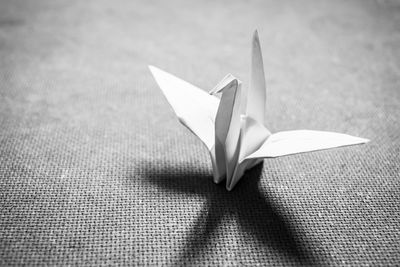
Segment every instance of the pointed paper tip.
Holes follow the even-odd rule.
[[[156,67],[152,65],[148,65],[148,67],[152,73],[153,72],[158,69]]]
[[[366,138],[356,137],[354,137],[355,143],[356,144],[362,144],[370,142],[370,140]]]
[[[237,86],[238,82],[238,81],[232,74],[228,74],[211,90],[210,90],[209,94],[213,95],[216,94],[221,93],[223,90],[224,89],[233,85]]]
[[[259,38],[258,31],[259,30],[255,29],[253,35],[253,40],[258,40]]]
[[[258,36],[258,31],[259,30],[255,29],[253,35],[254,36]]]
[[[252,48],[254,53],[254,49],[258,50],[262,49],[260,47],[260,42],[258,32],[259,31],[255,30],[253,35],[252,42]]]
[[[154,66],[150,65],[148,65],[148,67],[151,73],[154,74],[155,68]]]
[[[153,76],[158,76],[163,74],[167,74],[167,73],[159,68],[152,65],[148,65],[148,67]]]

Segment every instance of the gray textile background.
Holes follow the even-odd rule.
[[[400,265],[400,217],[400,3],[395,1],[291,1],[56,1],[0,1],[0,265],[131,265],[189,264],[214,265]],[[232,193],[211,182],[211,165],[206,148],[178,122],[146,67],[152,63],[209,91],[229,71],[247,83],[251,36],[255,27],[259,30],[268,82],[268,107],[267,122],[271,130],[308,129],[337,131],[371,139],[369,144],[266,160],[247,174]]]

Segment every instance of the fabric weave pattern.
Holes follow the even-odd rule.
[[[221,2],[202,1],[24,1],[0,1],[0,265],[7,265],[282,265],[398,265],[400,261],[400,135],[400,65],[399,40],[400,5],[395,1],[253,1]],[[256,27],[260,32],[267,78],[268,98],[266,119],[271,130],[276,131],[305,128],[341,132],[370,139],[369,144],[266,160],[246,174],[231,193],[212,182],[212,172],[207,149],[178,122],[147,68],[147,64],[154,64],[208,91],[230,71],[247,85],[251,34]]]

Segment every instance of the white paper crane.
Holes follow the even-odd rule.
[[[247,169],[251,168],[266,158],[270,158],[305,152],[365,143],[370,140],[345,134],[321,131],[305,130],[285,131],[271,134],[264,123],[266,110],[266,89],[262,55],[257,31],[254,32],[252,43],[251,73],[249,89],[242,88],[242,82],[229,74],[208,94],[204,91],[189,83],[153,66],[148,66],[159,86],[178,117],[180,122],[200,138],[210,152],[213,169],[214,182],[218,183],[226,179],[226,190],[232,190]],[[220,99],[215,95],[222,93]]]

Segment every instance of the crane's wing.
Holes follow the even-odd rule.
[[[149,66],[149,68],[162,91],[178,117],[180,122],[192,131],[195,135],[199,137],[209,150],[211,150],[215,142],[215,136],[214,123],[219,103],[219,99],[198,88],[197,87],[162,70],[153,66]]]
[[[366,143],[370,141],[367,139],[361,138],[339,133],[321,131],[303,130],[297,130],[293,131],[289,131],[279,132],[271,135],[257,151],[245,158],[247,159],[256,158],[278,157],[282,156],[299,153],[320,150],[344,146]]]

